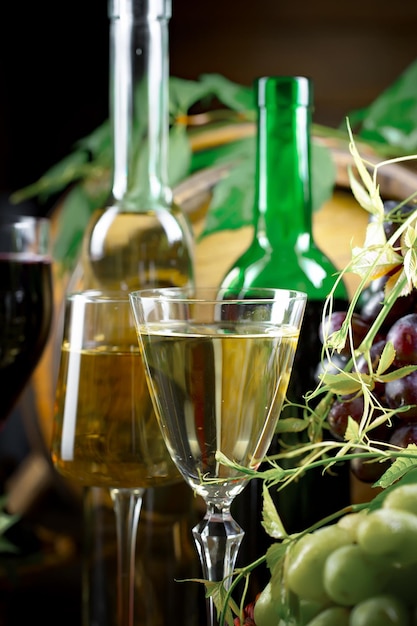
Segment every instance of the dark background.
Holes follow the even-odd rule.
[[[170,26],[171,74],[195,80],[201,73],[218,72],[237,82],[248,85],[260,74],[307,74],[314,79],[316,108],[315,121],[337,126],[352,109],[367,105],[401,73],[417,56],[416,32],[417,20],[417,4],[412,0],[348,0],[298,0],[211,0],[207,3],[196,0],[173,0],[173,15]],[[108,116],[108,25],[106,0],[40,1],[21,0],[3,3],[1,12],[2,34],[0,38],[0,192],[4,198],[11,191],[33,182],[50,166],[69,152],[76,140],[89,133]]]

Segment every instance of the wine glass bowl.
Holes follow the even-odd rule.
[[[68,295],[67,299],[57,387],[52,442],[52,459],[58,471],[83,485],[90,486],[133,488],[154,486],[178,480],[178,473],[169,456],[160,434],[146,382],[128,298],[119,293],[88,291]]]
[[[50,253],[50,223],[48,219],[10,214],[0,214],[0,376],[2,387],[2,398],[0,414],[0,428],[12,410],[40,359],[49,335],[53,313],[52,261]]]
[[[244,489],[247,479],[238,466],[256,470],[267,452],[273,436],[287,389],[306,300],[306,294],[290,290],[256,289],[242,290],[237,294],[226,289],[198,290],[175,288],[136,291],[130,294],[139,341],[142,346],[149,386],[162,432],[173,461],[188,484],[205,500],[207,511],[204,519],[192,530],[203,566],[203,572],[208,580],[219,581],[231,577],[243,532],[230,514],[230,507],[236,495]],[[208,624],[216,624],[214,609],[210,599],[208,609]],[[232,464],[223,462],[218,453],[223,454]]]

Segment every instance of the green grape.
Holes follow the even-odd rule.
[[[383,556],[387,559],[387,563],[394,563],[404,565],[413,563],[417,561],[417,517],[411,513],[395,509],[381,508],[365,516],[358,528],[358,543],[366,553],[377,556]]]
[[[351,626],[349,621],[350,611],[345,607],[330,607],[321,612],[305,625],[308,626]]]
[[[417,484],[403,484],[388,493],[385,498],[383,504],[383,508],[397,509],[409,512],[417,516]]]
[[[349,626],[410,626],[410,615],[405,605],[397,598],[391,595],[380,595],[369,598],[358,604],[351,610]]]
[[[280,618],[279,609],[280,605],[279,601],[275,600],[272,596],[271,582],[269,582],[258,597],[255,604],[254,611],[254,618],[257,626],[277,626]]]
[[[319,602],[305,599],[301,599],[299,603],[299,617],[298,621],[300,626],[305,626],[316,616],[325,609],[328,608],[328,603]]]
[[[321,528],[312,533],[302,537],[289,553],[286,575],[286,583],[289,589],[303,599],[326,602],[328,598],[324,588],[323,571],[325,562],[329,554],[338,547],[352,543],[351,537],[348,531],[336,525]]]
[[[364,517],[364,514],[360,512],[350,513],[343,516],[338,520],[337,525],[347,530],[350,534],[353,542],[357,541],[357,530],[360,524]]]
[[[343,606],[352,606],[367,598],[383,592],[391,575],[391,569],[382,566],[380,561],[363,552],[358,544],[353,544],[340,547],[331,553],[325,562],[324,571],[324,585],[326,592],[332,601]]]
[[[398,566],[392,566],[392,574],[389,586],[389,592],[393,595],[397,597],[410,607],[417,602],[417,563],[411,563],[413,564]]]

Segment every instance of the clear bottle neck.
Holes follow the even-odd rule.
[[[260,240],[266,239],[270,247],[279,249],[283,245],[296,247],[301,243],[303,247],[311,244],[312,218],[311,182],[310,175],[310,139],[312,108],[312,89],[310,81],[303,77],[282,76],[261,78],[257,82],[258,104],[258,138],[256,172],[256,195],[255,202],[258,209],[257,235]]]
[[[115,203],[122,203],[125,209],[146,209],[171,203],[172,195],[168,184],[167,163],[169,119],[169,95],[168,91],[169,69],[168,25],[171,14],[171,0],[109,0],[110,35],[110,116],[113,147],[113,174],[112,193]]]

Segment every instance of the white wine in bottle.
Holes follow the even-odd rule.
[[[110,118],[112,133],[113,155],[113,177],[111,197],[108,205],[94,214],[85,234],[82,253],[83,276],[81,280],[83,288],[101,288],[127,291],[148,287],[181,286],[193,283],[193,236],[188,220],[179,207],[173,203],[172,192],[167,182],[167,165],[169,123],[168,44],[168,22],[170,15],[170,0],[112,0],[110,4]]]

